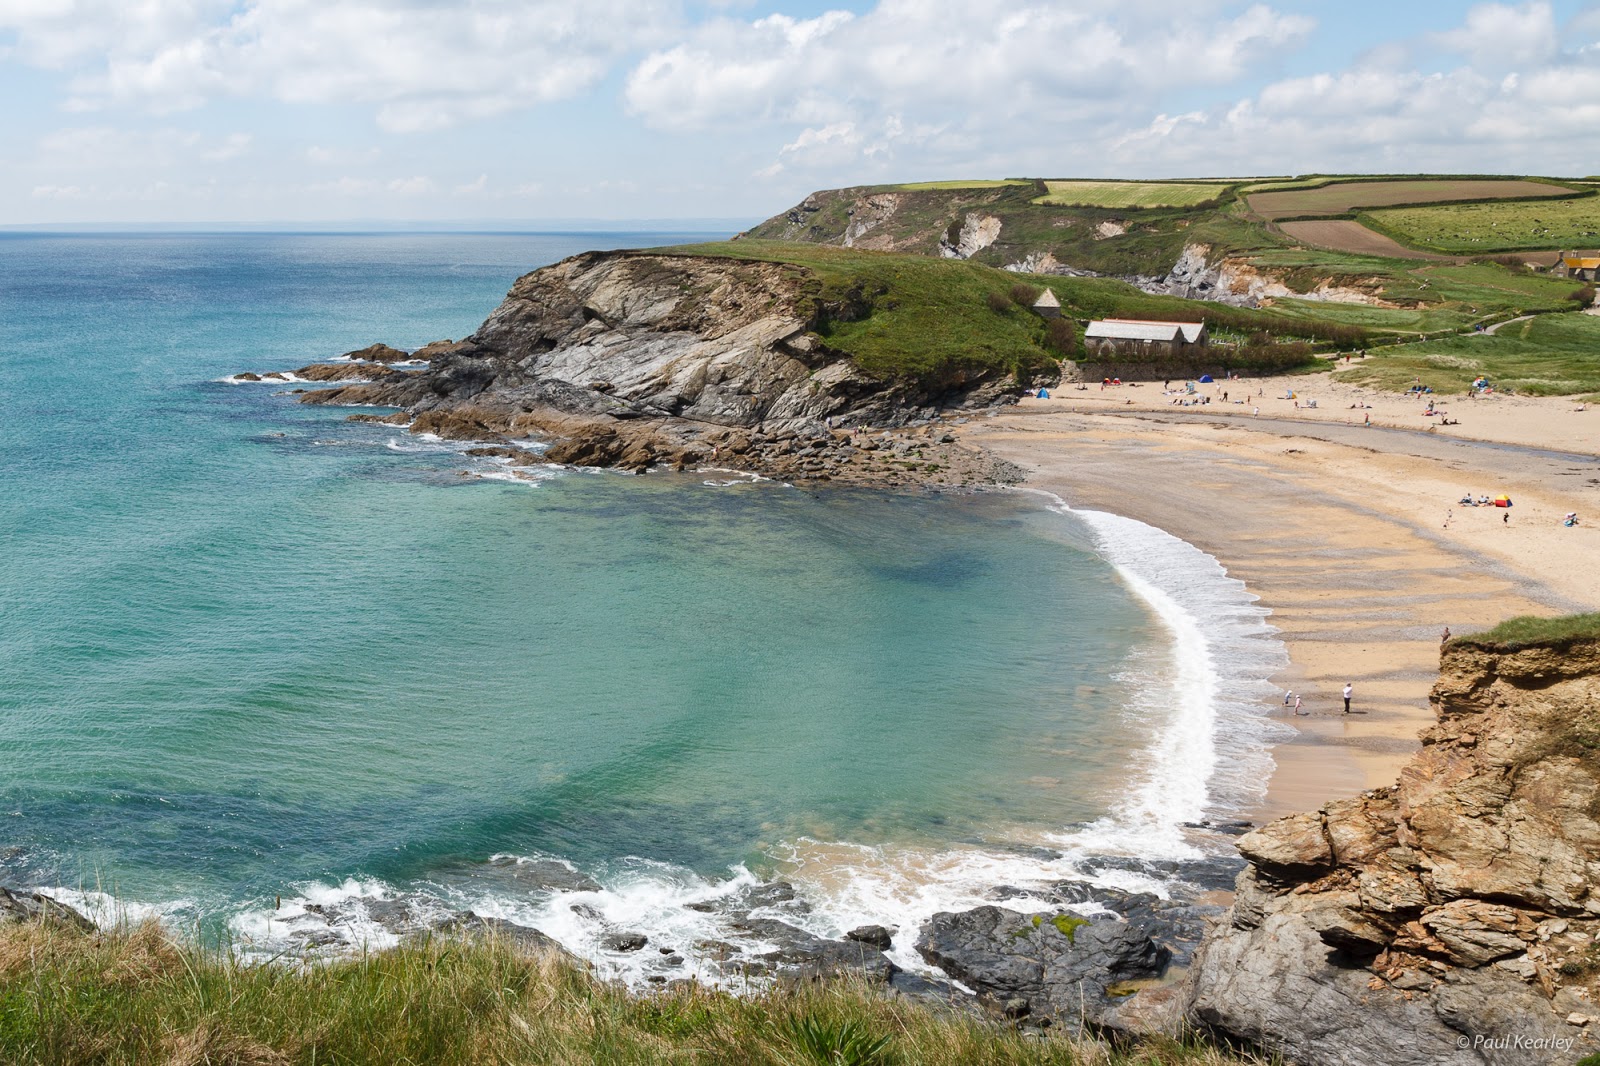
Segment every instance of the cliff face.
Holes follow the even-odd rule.
[[[639,469],[660,463],[681,466],[710,459],[794,478],[844,473],[864,448],[830,431],[830,424],[900,427],[950,409],[1006,402],[1021,388],[1008,374],[953,368],[942,376],[912,380],[875,380],[843,353],[830,350],[815,332],[820,316],[849,312],[820,304],[806,270],[781,264],[707,257],[590,252],[523,276],[475,334],[459,342],[438,342],[414,353],[427,367],[407,372],[386,364],[322,364],[294,372],[301,380],[345,379],[345,385],[306,393],[304,403],[400,406],[405,414],[389,419],[449,438],[494,441],[540,436],[558,439],[545,457],[549,461]],[[933,454],[951,442],[934,437],[915,458],[949,471],[953,461]]]
[[[1262,1044],[1306,1065],[1570,1062],[1600,1047],[1600,656],[1600,641],[1516,649],[1452,642],[1443,652],[1441,677],[1430,696],[1439,719],[1397,785],[1280,820],[1242,838],[1238,847],[1251,864],[1240,876],[1232,912],[1198,952],[1191,987],[1191,1016],[1203,1025]]]

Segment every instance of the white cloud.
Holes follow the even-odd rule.
[[[392,179],[386,186],[388,191],[406,196],[415,196],[427,193],[434,189],[434,182],[427,176],[418,175],[410,177]]]
[[[487,173],[482,173],[472,181],[456,185],[452,191],[457,195],[482,195],[487,189],[489,180]]]
[[[805,20],[776,15],[744,23],[722,18],[703,25],[677,46],[648,55],[629,75],[625,96],[632,111],[662,128],[695,129],[732,121],[772,118],[820,127],[877,110],[932,114],[942,109],[1068,107],[1099,99],[1119,102],[1147,97],[1176,85],[1224,84],[1245,74],[1253,62],[1302,40],[1312,30],[1311,20],[1255,5],[1231,18],[1197,18],[1207,5],[1190,5],[1188,15],[1172,4],[1014,3],[1003,0],[886,0],[860,18],[838,10]]]
[[[477,0],[467,5],[427,0],[251,0],[241,5],[215,0],[0,0],[0,31],[13,30],[19,41],[10,58],[77,74],[69,107],[80,110],[130,104],[158,112],[190,108],[222,97],[241,96],[307,104],[356,103],[374,106],[382,126],[395,131],[429,130],[569,97],[593,87],[623,54],[660,43],[679,18],[677,0],[589,0],[581,6],[557,0]]]
[[[1461,26],[1432,36],[1431,41],[1444,49],[1467,57],[1475,68],[1491,70],[1512,68],[1549,61],[1559,53],[1559,40],[1555,17],[1550,3],[1540,1],[1517,6],[1495,3],[1484,4],[1471,8]]]

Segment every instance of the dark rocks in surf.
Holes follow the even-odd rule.
[[[648,937],[642,933],[628,932],[619,932],[605,935],[600,942],[602,948],[607,951],[622,953],[636,952],[643,949],[648,943]]]
[[[1172,953],[1155,940],[1159,922],[1146,915],[1085,917],[1070,911],[1031,915],[989,905],[960,913],[939,912],[925,925],[915,947],[925,960],[974,990],[985,1004],[1011,1018],[1028,1018],[1040,1024],[1085,1025],[1114,1032],[1146,1029],[1144,1022],[1133,1025],[1118,1016],[1126,1002],[1137,997],[1134,983],[1160,977],[1166,970]]]
[[[892,946],[892,931],[885,927],[880,925],[866,925],[852,929],[844,934],[844,939],[869,945],[882,951],[888,951]]]
[[[739,937],[774,944],[774,948],[745,956],[749,961],[730,960],[735,968],[754,974],[769,973],[784,981],[795,983],[822,980],[850,974],[858,975],[874,983],[886,983],[897,968],[880,949],[863,943],[823,938],[777,919],[747,918],[731,923],[730,928]]]
[[[15,891],[0,887],[0,924],[31,922],[49,923],[68,927],[87,932],[95,930],[96,926],[90,919],[75,909],[41,893],[22,890]]]

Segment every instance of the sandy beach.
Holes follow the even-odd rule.
[[[1562,515],[1577,510],[1583,522],[1600,520],[1600,409],[1583,410],[1572,400],[1510,397],[1436,399],[1461,425],[1427,431],[1426,402],[1336,383],[1325,374],[1216,383],[1206,406],[1174,406],[1161,381],[1079,391],[1067,384],[1051,400],[1025,399],[1016,410],[961,427],[962,438],[1028,470],[1028,486],[1054,492],[1076,508],[1112,511],[1162,528],[1206,550],[1260,598],[1288,646],[1292,666],[1275,682],[1302,695],[1305,717],[1275,705],[1270,712],[1297,727],[1296,736],[1273,751],[1278,765],[1260,818],[1311,808],[1336,797],[1391,783],[1432,718],[1426,698],[1437,674],[1440,632],[1470,633],[1517,614],[1556,614],[1600,609],[1600,534],[1592,525],[1562,526]],[[1459,506],[1467,494],[1512,497],[1511,509]],[[1352,714],[1342,713],[1341,689],[1353,684]]]

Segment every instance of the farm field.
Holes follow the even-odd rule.
[[[1430,202],[1481,199],[1527,199],[1565,195],[1573,191],[1562,187],[1534,181],[1478,179],[1401,180],[1400,181],[1340,182],[1323,187],[1252,193],[1246,198],[1252,212],[1270,221],[1298,216],[1339,214],[1355,209]]]
[[[1437,260],[1447,258],[1436,253],[1420,251],[1408,248],[1389,237],[1369,229],[1359,222],[1350,220],[1317,220],[1281,223],[1279,228],[1291,238],[1302,243],[1354,254],[1407,259]]]
[[[1553,201],[1517,201],[1383,210],[1370,213],[1372,224],[1404,241],[1445,252],[1484,253],[1505,250],[1535,248],[1592,248],[1600,244],[1600,197],[1587,197],[1575,200]]]
[[[1036,204],[1117,208],[1189,207],[1214,200],[1226,187],[1215,182],[1166,183],[1161,182],[1060,181],[1046,181],[1047,195],[1033,200]]]
[[[1600,316],[1574,312],[1541,316],[1503,326],[1495,335],[1468,334],[1385,349],[1335,375],[1341,381],[1403,391],[1415,377],[1441,394],[1463,394],[1478,375],[1487,376],[1496,389],[1526,395],[1564,395],[1587,396],[1600,394],[1600,362],[1592,354],[1600,349]]]
[[[1031,180],[1017,179],[978,179],[976,180],[951,180],[905,183],[884,187],[896,191],[956,191],[968,189],[989,189],[1013,186],[1031,186],[1035,183]]]

